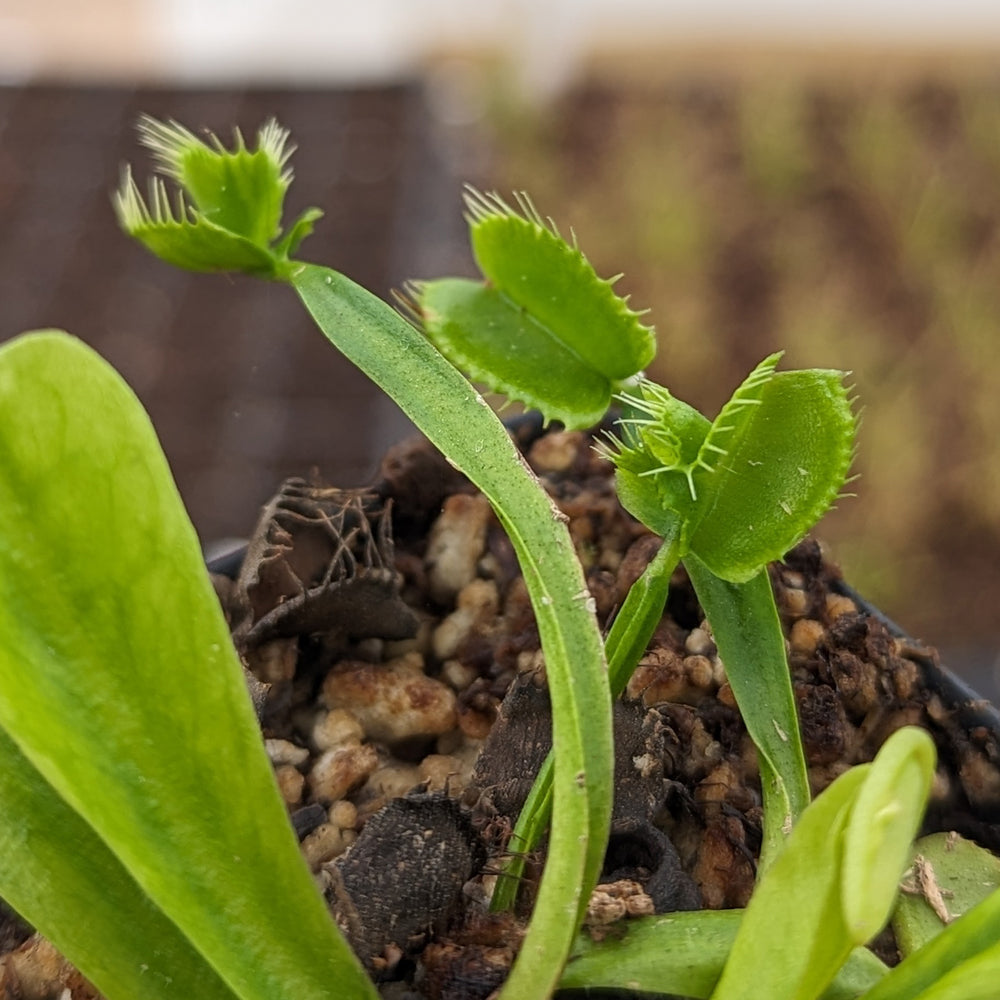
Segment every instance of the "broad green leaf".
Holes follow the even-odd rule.
[[[330,996],[375,997],[373,988],[335,927],[301,857],[273,777],[225,621],[202,563],[200,549],[147,416],[120,377],[88,347],[64,334],[47,331],[17,339],[0,352],[0,622],[0,725],[59,797],[93,829],[158,909],[175,924],[241,1000],[329,1000]],[[275,933],[278,914],[290,934]],[[120,990],[111,997],[134,1000],[134,995]]]
[[[882,981],[866,995],[865,1000],[993,1000],[997,995],[997,984],[1000,980],[1000,892],[995,889],[988,897],[946,927],[923,947],[908,956],[888,973]]]
[[[728,404],[714,423],[704,447],[723,449],[707,457],[716,464],[712,473],[696,470],[694,478],[700,497],[703,489],[705,510],[689,535],[688,546],[716,575],[736,583],[748,580],[764,565],[780,558],[800,541],[828,509],[845,484],[853,455],[856,422],[841,371],[810,370],[775,373],[762,382],[734,413]]]
[[[498,290],[480,282],[454,278],[428,282],[419,286],[420,313],[424,329],[437,347],[472,379],[532,408],[540,409],[548,420],[558,420],[568,426],[589,426],[599,422],[611,403],[611,383],[568,350],[526,311],[511,308],[511,303]]]
[[[921,819],[934,766],[933,746],[927,733],[909,726],[892,734],[870,765],[858,765],[841,775],[805,809],[781,853],[763,876],[754,893],[713,1000],[740,1000],[763,996],[773,1000],[812,1000],[821,994],[854,947],[864,944],[881,929],[880,918],[888,916],[914,831],[913,815]],[[888,821],[891,814],[900,817],[898,830]]]
[[[858,765],[843,774],[809,805],[792,831],[785,846],[756,887],[742,921],[720,981],[711,996],[715,1000],[812,1000],[822,994],[855,946],[844,921],[841,900],[841,868],[843,857],[843,835],[855,797],[872,765]]]
[[[878,753],[877,762],[859,793],[845,835],[845,853],[843,865],[843,902],[845,919],[855,942],[862,943],[872,938],[887,923],[896,896],[898,883],[909,861],[913,839],[919,830],[927,804],[935,769],[936,751],[932,738],[922,729],[906,727],[895,732]]]
[[[903,888],[892,917],[893,930],[902,955],[909,955],[938,935],[950,920],[961,916],[1000,887],[1000,859],[990,851],[955,833],[937,833],[923,837],[914,845]]]
[[[764,871],[783,847],[787,833],[810,801],[809,782],[784,639],[767,570],[763,569],[745,583],[730,583],[716,576],[691,553],[683,561],[708,621],[744,723],[757,749],[764,804],[764,835],[761,854],[761,867]]]
[[[627,921],[601,940],[595,941],[585,934],[581,934],[560,984],[561,989],[613,990],[697,998],[701,1000],[710,997],[721,975],[743,917],[742,910],[702,910],[667,914]],[[856,948],[822,995],[822,1000],[854,1000],[886,975],[886,966],[866,948]]]
[[[415,310],[428,336],[447,357],[490,388],[540,410],[547,420],[558,419],[570,427],[590,426],[606,411],[614,387],[646,367],[655,353],[654,333],[613,289],[613,281],[601,279],[578,247],[565,241],[552,226],[545,223],[525,196],[518,198],[520,212],[495,195],[471,191],[467,196],[472,250],[485,279],[477,296],[468,282],[447,280],[415,285]]]
[[[66,958],[83,970],[106,996],[153,1000],[236,1000],[236,996],[179,930],[154,905],[95,832],[55,792],[0,729],[0,891],[5,899],[50,940],[58,942]]]
[[[996,1000],[1000,981],[1000,941],[944,973],[941,978],[919,995],[918,1000]]]
[[[601,639],[581,569],[563,520],[523,463],[502,423],[460,374],[425,339],[386,304],[337,272],[312,265],[299,265],[289,279],[323,332],[345,355],[382,387],[440,450],[479,487],[492,504],[517,553],[541,635],[552,705],[555,760],[553,817],[546,864],[526,937],[501,995],[512,1000],[540,1000],[549,996],[558,979],[602,864],[610,821],[613,770],[610,693]]]

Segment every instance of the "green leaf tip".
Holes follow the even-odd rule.
[[[546,222],[526,195],[515,195],[516,208],[496,194],[467,189],[465,199],[473,253],[485,280],[447,279],[412,286],[412,311],[436,347],[477,382],[541,412],[547,421],[558,420],[570,428],[590,427],[604,416],[616,387],[646,367],[655,353],[655,333],[612,287],[617,278],[601,279],[574,240],[566,242],[551,221]]]
[[[894,732],[880,749],[868,779],[861,788],[845,831],[845,846],[842,873],[842,909],[844,920],[856,943],[861,944],[873,938],[888,921],[897,893],[898,882],[909,863],[913,840],[919,831],[930,794],[937,758],[935,743],[926,731],[914,726],[906,726]]]
[[[322,213],[312,207],[301,215],[282,240],[281,220],[284,198],[294,173],[287,165],[295,146],[289,145],[289,132],[271,118],[258,130],[255,150],[249,149],[239,129],[234,130],[233,148],[228,151],[212,132],[204,141],[173,119],[165,122],[143,114],[137,124],[140,142],[150,150],[159,172],[179,185],[172,202],[162,176],[150,179],[148,200],[144,200],[128,166],[123,169],[121,183],[112,200],[121,227],[166,262],[195,271],[240,271],[268,277],[286,278],[289,257],[312,229],[313,223]]]
[[[853,462],[857,422],[849,389],[844,386],[842,372],[816,369],[778,373],[779,352],[766,357],[739,387],[712,423],[661,387],[642,381],[635,391],[618,396],[626,408],[619,435],[602,444],[602,453],[618,467],[619,491],[630,510],[655,532],[679,517],[683,523],[682,552],[696,554],[716,576],[734,583],[746,582],[768,562],[777,559],[799,542],[840,496]]]

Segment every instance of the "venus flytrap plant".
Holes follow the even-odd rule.
[[[490,500],[517,553],[538,622],[552,694],[553,728],[560,751],[555,760],[550,853],[527,934],[501,995],[526,1000],[548,997],[554,989],[603,861],[612,797],[611,709],[602,642],[579,564],[563,520],[525,466],[501,422],[464,377],[412,326],[381,300],[335,271],[289,259],[319,213],[310,208],[282,238],[279,228],[282,201],[289,183],[287,134],[272,122],[262,129],[252,153],[237,133],[234,151],[200,141],[180,125],[143,118],[139,135],[180,188],[172,205],[162,181],[153,181],[147,206],[127,170],[114,203],[122,226],[151,250],[178,266],[201,270],[241,270],[290,283],[330,340],[390,395],[436,445]],[[64,561],[90,563],[85,579],[100,579],[108,609],[142,622],[163,596],[189,603],[198,592],[212,617],[207,646],[196,629],[187,663],[219,677],[227,695],[220,730],[241,734],[233,753],[252,756],[256,791],[273,802],[253,825],[293,872],[288,893],[260,855],[246,892],[264,892],[292,926],[324,920],[316,963],[275,948],[272,975],[256,966],[255,921],[240,908],[231,916],[209,884],[238,880],[242,856],[236,845],[185,875],[187,865],[199,866],[198,829],[173,816],[151,826],[144,796],[185,807],[204,799],[191,793],[209,749],[177,768],[164,719],[186,731],[192,726],[177,698],[159,699],[154,684],[124,682],[102,647],[51,645],[61,621],[84,622],[79,604],[64,606],[58,588],[52,621],[6,619],[3,628],[22,642],[5,650],[0,695],[0,725],[39,771],[39,813],[55,795],[93,827],[107,868],[115,858],[137,885],[123,884],[132,912],[153,909],[179,928],[198,953],[240,999],[374,995],[310,884],[302,896],[302,872],[262,750],[229,641],[202,569],[191,561],[193,534],[178,504],[149,428],[120,447],[135,465],[88,465],[89,449],[80,443],[68,468],[36,470],[49,488],[107,496],[106,512],[125,507],[116,473],[155,468],[158,493],[173,500],[139,507],[164,514],[186,556],[166,560],[172,573],[163,581],[139,569],[151,582],[148,609],[130,603],[117,559],[140,567],[173,552],[173,542],[150,530],[105,546],[111,527],[92,545],[76,535],[50,550],[47,538],[61,538],[59,524],[46,525],[40,536],[21,518],[26,536],[39,539],[42,548],[26,557],[37,574],[60,578]],[[89,427],[89,387],[109,380],[105,369],[69,340],[57,338],[31,348],[33,378],[7,376],[8,407],[17,413],[24,393],[46,396],[57,462],[64,421],[68,441]],[[55,919],[61,895],[44,880],[29,887],[18,905],[97,978],[111,1000],[135,997],[119,967],[105,975],[92,948],[74,950],[70,929]],[[42,719],[59,731],[84,733],[67,756],[43,748]],[[95,706],[112,736],[117,763],[111,767],[81,706]],[[44,663],[38,695],[17,690],[18,661]],[[79,364],[89,376],[47,383],[49,369],[74,373]],[[206,816],[216,816],[240,782],[231,780],[228,796],[220,789]],[[58,509],[74,531],[89,529],[86,519]],[[12,588],[24,553],[9,549]],[[6,356],[10,372],[30,351],[23,347]],[[97,633],[105,640],[116,633],[112,620],[103,620]],[[13,485],[7,496],[8,507],[24,512]],[[35,440],[28,424],[14,423],[27,443]],[[10,836],[17,843],[24,829],[15,817]],[[109,463],[117,453],[107,422]],[[191,593],[177,576],[198,578]],[[126,428],[144,420],[129,410]],[[100,790],[82,802],[82,788]],[[137,657],[148,651],[136,641]],[[69,671],[73,684],[58,680]]]
[[[784,647],[766,568],[804,535],[844,487],[856,424],[840,372],[777,372],[778,354],[759,364],[713,422],[640,374],[653,356],[653,331],[529,203],[469,192],[467,204],[473,248],[485,280],[444,279],[411,285],[406,306],[428,336],[340,273],[293,258],[320,213],[310,208],[283,232],[280,214],[290,178],[288,133],[269,122],[251,151],[237,132],[233,151],[173,124],[143,118],[139,135],[180,189],[172,201],[162,180],[153,180],[147,204],[126,170],[115,206],[123,227],[166,261],[197,270],[240,270],[290,284],[327,337],[392,396],[429,438],[490,500],[518,555],[541,633],[552,704],[555,753],[545,762],[517,825],[514,845],[532,847],[550,826],[547,863],[521,950],[500,997],[545,1000],[558,986],[627,988],[695,997],[908,1000],[923,988],[937,1000],[980,995],[999,965],[1000,896],[996,892],[889,973],[862,945],[888,917],[899,872],[925,803],[934,761],[927,736],[910,730],[891,738],[873,765],[848,771],[811,805]],[[375,998],[374,989],[331,921],[296,850],[221,615],[204,575],[197,544],[147,419],[127,387],[92,351],[51,331],[0,347],[0,508],[6,531],[0,547],[0,890],[114,1000]],[[695,586],[759,757],[765,801],[763,876],[747,912],[675,914],[634,923],[623,941],[598,946],[575,939],[587,898],[601,868],[611,809],[610,696],[622,693],[662,614],[672,570],[682,560]],[[581,570],[562,520],[523,463],[499,420],[444,354],[478,380],[573,427],[591,426],[617,397],[624,410],[617,436],[604,441],[625,507],[664,539],[661,549],[626,598],[602,646]],[[265,903],[280,906],[295,939],[276,937],[264,923]],[[164,641],[155,625],[165,612],[182,625]],[[498,884],[497,901],[510,903],[515,879]],[[65,834],[74,838],[74,863],[61,854]]]
[[[638,315],[614,297],[610,282],[599,278],[575,242],[568,244],[523,195],[517,212],[499,197],[471,192],[466,197],[471,244],[484,281],[445,279],[412,285],[410,309],[443,352],[491,389],[525,402],[571,427],[589,426],[615,395],[624,408],[617,435],[599,447],[616,466],[619,497],[630,512],[664,539],[660,553],[613,624],[606,648],[613,696],[624,689],[661,613],[671,572],[683,560],[711,625],[735,695],[759,755],[765,810],[762,868],[777,854],[791,825],[810,799],[783,637],[765,566],[798,543],[830,506],[847,481],[857,425],[840,371],[776,372],[781,354],[770,355],[750,374],[713,422],[640,373],[649,360]],[[514,831],[512,843],[521,852],[535,848],[546,826],[551,763],[545,763]],[[512,905],[524,859],[514,855],[492,901],[496,910]]]
[[[759,755],[764,807],[764,838],[761,863],[765,868],[781,848],[782,838],[809,801],[806,771],[782,633],[765,567],[799,542],[831,504],[846,482],[853,452],[856,424],[842,372],[817,370],[776,372],[780,353],[761,361],[712,422],[661,387],[643,381],[636,392],[619,397],[626,408],[621,435],[602,449],[616,466],[619,497],[632,514],[675,546],[678,559],[683,560],[711,627],[734,694]]]

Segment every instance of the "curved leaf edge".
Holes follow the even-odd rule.
[[[484,193],[469,185],[465,192],[466,215],[475,260],[487,281],[536,318],[593,369],[615,382],[630,378],[651,363],[656,351],[655,330],[641,321],[646,312],[632,309],[627,298],[618,295],[613,289],[621,274],[609,279],[601,278],[577,243],[574,233],[572,243],[563,238],[552,220],[544,220],[526,193],[515,193],[516,208],[495,192]],[[542,258],[525,274],[530,254],[521,252],[511,266],[520,271],[518,282],[510,279],[496,257],[496,244],[524,242]],[[585,335],[584,324],[565,323],[566,312],[574,312],[600,324],[594,339]],[[571,288],[574,300],[569,304],[552,298],[552,289]],[[541,294],[533,287],[536,280],[545,290]]]
[[[498,290],[471,279],[442,279],[431,282],[410,282],[397,300],[403,315],[426,336],[443,355],[474,382],[506,398],[506,405],[519,404],[541,413],[545,426],[556,420],[568,429],[582,429],[594,426],[602,419],[610,406],[613,386],[609,380],[591,368],[568,347],[532,317],[527,315]],[[549,356],[524,365],[517,347],[497,365],[475,346],[483,331],[460,314],[463,304],[477,311],[472,299],[479,295],[492,297],[491,308],[503,310],[501,321],[508,324],[507,335],[515,340],[538,336]],[[447,290],[467,292],[466,302],[445,304],[437,293]],[[499,335],[495,317],[488,319],[484,311],[482,319],[491,336]],[[555,392],[544,384],[557,372],[560,385]]]

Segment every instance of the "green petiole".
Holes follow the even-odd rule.
[[[610,691],[613,699],[621,695],[663,615],[671,577],[678,562],[676,542],[664,541],[640,577],[632,586],[612,625],[605,642]],[[521,811],[509,842],[510,856],[499,875],[491,903],[491,911],[501,912],[513,907],[525,864],[525,855],[538,847],[551,819],[554,754],[550,751],[543,762]]]

